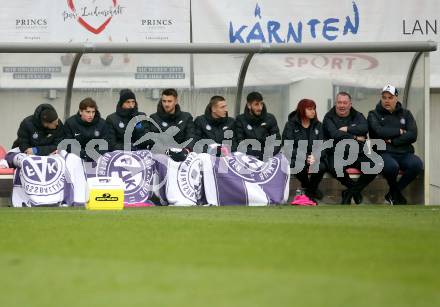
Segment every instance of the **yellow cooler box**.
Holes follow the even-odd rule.
[[[96,177],[87,179],[88,186],[89,190],[89,200],[87,204],[86,203],[86,208],[90,210],[122,210],[124,207],[124,184],[121,178],[113,177]]]

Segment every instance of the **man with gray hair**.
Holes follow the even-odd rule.
[[[323,122],[324,133],[325,139],[334,139],[334,146],[329,151],[328,160],[329,172],[343,185],[348,188],[342,192],[341,204],[350,204],[352,199],[359,205],[362,201],[362,191],[377,175],[373,174],[362,173],[356,182],[350,178],[346,171],[347,168],[352,168],[361,169],[361,162],[372,162],[364,153],[364,146],[366,141],[368,130],[368,124],[363,114],[355,110],[352,106],[351,95],[346,92],[339,92],[336,96],[336,104],[325,116]],[[358,150],[356,154],[356,158],[352,163],[346,164],[341,164],[345,161],[349,161],[350,148],[348,143],[345,147],[340,156],[336,156],[335,151],[340,141],[353,140],[353,143],[358,145]],[[343,176],[338,176],[337,172],[338,164],[342,167]]]

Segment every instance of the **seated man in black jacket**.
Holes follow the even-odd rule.
[[[380,154],[383,159],[384,165],[382,172],[388,183],[389,187],[389,192],[385,195],[385,199],[391,204],[406,204],[407,202],[401,191],[423,171],[423,163],[419,157],[414,154],[414,148],[412,144],[417,141],[417,127],[415,119],[409,110],[403,108],[397,97],[398,93],[397,89],[391,85],[387,85],[382,89],[381,101],[377,104],[375,109],[369,112],[368,119],[371,139],[383,139],[386,144],[386,150]],[[397,179],[399,173],[399,169],[403,169],[404,173],[398,182]]]
[[[280,133],[275,116],[267,112],[266,106],[260,93],[256,92],[250,92],[247,97],[247,103],[244,110],[244,113],[237,116],[235,124],[235,133],[238,145],[238,150],[240,150],[240,142],[245,141],[253,141],[260,145],[260,149],[254,147],[249,144],[246,148],[246,153],[262,160],[265,152],[266,139],[271,136],[280,141],[281,139]],[[273,148],[268,148],[267,157],[272,157],[280,151],[280,146],[274,146]]]
[[[341,204],[350,204],[352,199],[359,205],[362,201],[362,191],[377,175],[373,174],[362,173],[356,182],[352,180],[346,172],[346,168],[352,168],[361,169],[361,162],[371,163],[372,161],[365,155],[364,148],[368,131],[368,124],[363,114],[355,110],[352,106],[351,97],[349,93],[345,92],[339,92],[336,96],[336,105],[325,115],[323,123],[325,139],[334,139],[334,146],[328,152],[328,164],[329,172],[348,189],[342,192]],[[355,162],[349,165],[343,165],[343,176],[338,176],[335,167],[336,161],[341,161],[348,156],[349,150],[346,146],[342,157],[335,157],[335,149],[340,140],[356,140],[359,147],[358,155]]]
[[[201,140],[209,140],[214,142],[208,147],[204,141],[203,146],[200,151],[203,152],[211,152],[211,147],[217,156],[221,156],[221,150],[225,153],[231,150],[234,151],[236,146],[233,134],[234,124],[235,120],[228,116],[227,104],[224,97],[220,96],[212,96],[207,106],[204,114],[197,117],[194,122],[195,126],[195,143]],[[230,146],[222,146],[222,144],[227,144]]]
[[[91,140],[98,139],[107,141],[108,133],[108,129],[105,120],[101,118],[96,102],[92,98],[88,97],[79,102],[79,111],[74,115],[67,119],[65,125],[65,133],[66,139],[74,139],[79,142],[81,147],[76,149],[69,148],[69,151],[79,154],[82,159],[88,162],[93,161],[93,159],[86,151],[86,146]],[[108,150],[100,149],[98,145],[94,145],[93,147],[100,156]]]
[[[58,144],[63,140],[64,136],[63,124],[59,118],[57,113],[53,106],[49,104],[41,104],[36,109],[33,115],[26,117],[21,123],[17,133],[18,137],[16,141],[15,140],[12,148],[19,147],[20,151],[29,155],[34,155],[45,156],[51,154],[56,153]]]
[[[194,127],[193,118],[190,113],[181,111],[178,101],[178,95],[175,89],[170,88],[163,90],[160,101],[158,103],[157,108],[157,112],[151,115],[152,122],[149,122],[149,134],[173,131],[169,137],[173,138],[171,140],[164,138],[167,141],[171,141],[171,144],[156,144],[154,140],[150,140],[150,146],[154,151],[156,146],[168,148],[167,153],[174,161],[184,161],[194,145]],[[179,145],[183,145],[178,148],[176,147]]]
[[[128,149],[133,150],[147,149],[150,143],[144,142],[138,145],[134,145],[142,136],[146,134],[148,125],[146,121],[143,121],[139,118],[147,114],[138,111],[138,104],[134,93],[129,89],[122,89],[120,92],[120,96],[115,112],[107,116],[106,120],[108,128],[109,151],[120,150],[124,150],[124,136],[129,123],[133,118],[135,121],[135,126],[130,139],[126,140]]]

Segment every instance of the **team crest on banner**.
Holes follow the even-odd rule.
[[[154,169],[154,163],[151,152],[146,150],[142,150],[140,151],[129,152],[117,151],[105,154],[98,160],[97,169],[97,176],[102,177],[118,177],[122,179],[125,185],[124,203],[128,204],[141,203],[146,201],[152,192],[151,187]]]
[[[29,195],[52,195],[60,192],[64,187],[65,180],[64,169],[64,159],[57,157],[39,157],[35,156],[23,160],[21,176],[23,190]]]
[[[177,181],[180,191],[184,197],[193,202],[197,204],[200,199],[202,194],[201,163],[202,163],[199,157],[195,154],[190,154],[185,161],[181,162],[177,172]]]
[[[236,174],[238,176],[249,182],[258,183],[264,183],[270,181],[274,177],[278,170],[280,166],[281,162],[277,156],[270,159],[266,163],[252,156],[238,152],[231,156],[227,156],[223,158],[227,164],[229,170]]]

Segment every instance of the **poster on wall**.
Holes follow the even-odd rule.
[[[436,0],[423,0],[415,2],[408,0],[391,0],[386,2],[375,0],[339,0],[336,5],[329,5],[328,1],[320,0],[297,0],[293,1],[273,0],[238,1],[230,0],[219,1],[213,0],[192,0],[192,23],[194,42],[203,43],[219,43],[242,44],[255,43],[286,44],[356,42],[371,42],[426,41],[430,40],[440,42],[440,21],[438,13],[440,9],[440,2]],[[397,83],[391,77],[407,72],[409,63],[405,59],[400,66],[391,66],[389,62],[395,62],[396,55],[380,56],[368,54],[378,59],[375,72],[386,75],[390,73],[389,82]],[[431,87],[440,87],[440,51],[431,52]],[[272,70],[283,69],[285,63],[278,61],[278,66],[272,66]],[[403,86],[404,78],[400,78],[398,86]],[[293,56],[297,59],[302,56]],[[371,86],[376,87],[374,82]]]
[[[38,1],[24,0],[17,0],[1,4],[0,17],[0,42],[14,42],[93,43],[97,42],[140,43],[188,43],[190,38],[190,0],[169,0],[165,1],[155,0],[42,0]],[[85,54],[81,59],[77,72],[74,86],[78,88],[161,87],[171,86],[186,87],[189,82],[189,55],[172,56],[124,54]],[[27,55],[29,54],[1,54],[0,59],[0,88],[65,88],[70,68],[74,58],[73,54],[48,54]]]
[[[161,42],[184,43],[189,42],[190,34],[190,9],[189,0],[169,0],[165,1],[157,0],[59,0],[42,0],[38,1],[28,0],[16,0],[7,2],[2,2],[0,14],[0,42],[7,42],[104,42]]]

